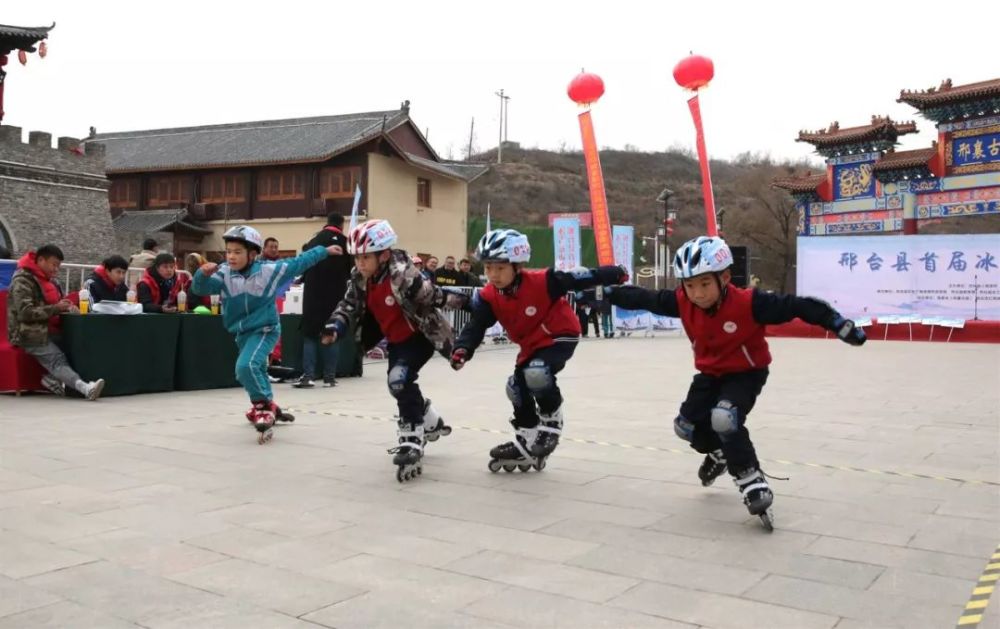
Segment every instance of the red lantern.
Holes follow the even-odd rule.
[[[40,58],[45,58],[47,55],[47,43],[43,40],[39,45],[38,50],[38,54]]]
[[[714,65],[710,58],[699,55],[692,55],[682,60],[674,67],[673,74],[675,81],[681,86],[690,90],[696,90],[708,84],[714,76]]]
[[[26,65],[27,61],[27,55],[26,51],[22,50],[18,50],[18,58],[19,62],[23,65]]]
[[[571,100],[581,105],[587,105],[596,102],[604,93],[604,84],[602,79],[596,74],[581,72],[572,80],[567,89],[567,92]]]

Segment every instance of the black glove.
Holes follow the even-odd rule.
[[[468,359],[468,351],[463,348],[457,348],[452,353],[450,359],[450,364],[453,369],[457,371],[462,368]]]
[[[861,328],[856,327],[852,320],[837,316],[831,324],[831,331],[835,332],[839,339],[851,345],[858,346],[862,345],[866,342],[867,338],[864,332]]]
[[[620,271],[620,275],[616,284],[620,285],[626,283],[629,279],[629,274],[627,269],[621,265],[616,266]]]

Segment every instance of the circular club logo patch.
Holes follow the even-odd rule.
[[[724,331],[731,334],[737,330],[737,324],[732,321],[728,321],[724,323],[723,328]]]
[[[530,316],[528,317],[533,316],[537,313],[537,309],[533,306],[528,306],[525,310],[525,315]]]
[[[385,297],[385,304],[388,306],[392,306],[395,304],[395,300],[393,296],[391,295]]]

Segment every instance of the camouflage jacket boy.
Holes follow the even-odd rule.
[[[48,342],[50,331],[56,330],[60,309],[54,304],[47,304],[40,284],[31,272],[23,268],[19,268],[12,277],[7,302],[7,321],[9,342],[13,345],[22,347],[43,346]],[[51,281],[62,296],[62,287],[55,281]]]
[[[412,263],[410,255],[405,250],[393,249],[388,264],[371,281],[380,283],[388,273],[393,295],[411,326],[425,336],[444,357],[449,357],[454,340],[454,330],[439,308],[446,306],[460,310],[468,300],[464,295],[445,291],[431,281],[426,279]],[[382,337],[378,324],[367,310],[367,282],[356,267],[351,274],[344,296],[324,328],[329,331],[336,331],[339,337],[345,335],[354,323],[360,322],[356,336],[366,351],[374,346]]]

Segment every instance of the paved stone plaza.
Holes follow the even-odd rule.
[[[295,425],[278,427],[273,441],[261,447],[242,415],[248,403],[239,389],[112,398],[93,403],[40,396],[0,398],[0,628],[401,627],[657,627],[768,628],[953,627],[1000,538],[998,429],[1000,346],[875,342],[856,349],[834,341],[775,339],[771,343],[776,365],[749,423],[766,471],[791,480],[773,481],[777,530],[769,535],[747,513],[728,479],[704,490],[695,477],[700,459],[674,436],[671,423],[693,373],[690,349],[680,336],[662,335],[653,339],[585,340],[560,380],[567,402],[565,439],[542,473],[489,473],[487,451],[501,441],[509,411],[503,387],[516,353],[509,346],[481,351],[460,374],[435,358],[419,381],[455,432],[428,447],[423,477],[400,486],[385,449],[394,443],[393,404],[384,385],[384,363],[369,363],[363,379],[344,379],[336,389],[299,390],[277,384],[277,400],[297,413]],[[980,626],[1000,627],[1000,595],[994,595]]]

